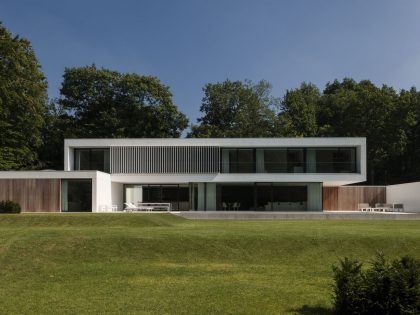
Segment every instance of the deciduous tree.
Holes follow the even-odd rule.
[[[44,122],[43,116],[46,110],[47,96],[47,83],[30,42],[26,39],[14,35],[0,23],[0,170],[31,169],[39,166],[37,153],[42,143],[41,132]]]

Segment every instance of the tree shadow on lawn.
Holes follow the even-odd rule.
[[[328,308],[321,306],[317,306],[303,305],[302,307],[295,309],[289,310],[295,313],[293,314],[300,315],[329,315],[333,314],[332,310],[329,308]]]

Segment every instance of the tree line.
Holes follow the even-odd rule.
[[[323,90],[310,83],[302,83],[299,87],[287,91],[283,97],[273,96],[271,83],[263,80],[256,83],[246,80],[209,83],[204,86],[200,109],[201,115],[197,122],[190,125],[187,118],[174,103],[170,89],[155,77],[132,73],[122,73],[90,65],[65,69],[59,98],[48,100],[46,79],[29,41],[13,34],[0,23],[0,170],[63,168],[63,142],[65,138],[143,138],[180,137],[188,127],[187,137],[366,137],[368,149],[368,184],[388,184],[420,180],[420,93],[414,88],[398,91],[387,85],[377,86],[368,80],[357,82],[350,78],[328,82]]]

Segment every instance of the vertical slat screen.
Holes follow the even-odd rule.
[[[111,173],[116,174],[128,174],[132,173],[139,174],[181,174],[185,173],[194,174],[215,173],[219,173],[219,162],[220,148],[216,146],[115,146],[111,148]]]

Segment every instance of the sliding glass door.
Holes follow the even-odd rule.
[[[92,183],[91,179],[67,179],[61,181],[61,212],[92,212]]]
[[[125,185],[125,202],[130,202],[136,205],[139,203],[170,203],[173,211],[186,211],[190,210],[189,188],[188,184],[139,184],[137,185]]]

